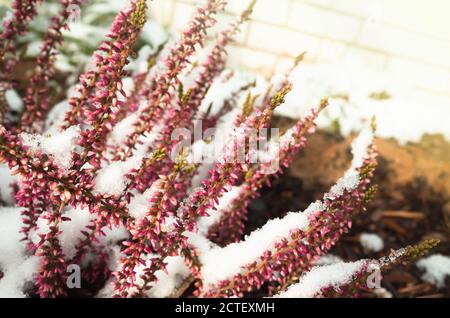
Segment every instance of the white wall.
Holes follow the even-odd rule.
[[[236,43],[229,48],[230,62],[233,66],[254,70],[268,77],[281,65],[304,50],[308,51],[307,61],[311,63],[357,63],[370,69],[381,71],[402,81],[411,82],[413,88],[434,96],[450,100],[450,19],[447,15],[450,11],[450,1],[446,0],[257,0],[252,20],[244,28]],[[204,2],[200,0],[154,0],[150,6],[153,18],[166,26],[181,30],[186,27],[187,22],[195,7]],[[222,26],[245,8],[250,0],[230,0],[225,13],[218,16]]]

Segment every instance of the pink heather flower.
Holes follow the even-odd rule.
[[[51,22],[39,54],[36,59],[36,66],[35,71],[31,79],[27,94],[24,99],[25,108],[20,123],[22,128],[30,132],[41,132],[43,128],[45,116],[48,111],[50,106],[49,101],[49,95],[50,91],[49,82],[54,74],[54,65],[56,54],[55,49],[63,43],[62,29],[68,29],[69,18],[71,13],[69,8],[74,5],[80,6],[85,1],[79,0],[61,0],[61,8],[58,14],[52,17]]]
[[[124,68],[128,63],[128,57],[132,51],[132,47],[136,40],[146,20],[146,1],[142,0],[132,0],[130,8],[120,12],[117,16],[108,35],[109,40],[103,42],[94,56],[97,68],[96,74],[98,74],[95,82],[92,86],[92,96],[84,106],[88,108],[86,112],[86,121],[92,128],[85,130],[79,143],[84,149],[81,155],[81,163],[88,161],[94,170],[99,168],[103,152],[105,149],[106,137],[116,122],[116,115],[119,108],[123,106],[123,102],[117,98],[117,93],[125,96],[121,79],[124,73]],[[81,106],[79,103],[84,101],[85,93],[73,106],[66,118],[66,122],[70,123],[74,120],[70,117],[76,115]]]
[[[307,134],[312,134],[315,130],[315,120],[322,109],[326,107],[327,101],[324,99],[318,109],[314,109],[310,115],[301,120],[282,137],[283,141],[279,147],[275,157],[263,163],[256,164],[250,168],[249,173],[246,174],[243,182],[239,189],[239,193],[233,201],[228,206],[226,211],[222,211],[222,216],[219,222],[211,227],[208,232],[208,237],[216,243],[223,245],[240,240],[242,236],[244,223],[246,219],[247,208],[250,201],[256,197],[262,186],[269,185],[272,180],[283,173],[283,167],[288,167],[295,157],[296,154],[305,146]],[[276,164],[280,164],[280,167],[275,174],[268,174],[265,170],[272,168]]]
[[[324,196],[303,212],[288,212],[285,217],[268,221],[266,225],[242,239],[243,227],[248,205],[262,187],[281,175],[305,145],[307,136],[315,132],[315,121],[326,104],[326,99],[307,116],[301,119],[280,138],[278,147],[261,134],[253,136],[254,132],[269,127],[274,110],[280,105],[291,88],[287,76],[258,99],[249,92],[240,115],[232,112],[242,94],[256,85],[249,81],[231,92],[222,101],[222,108],[212,114],[210,109],[203,113],[203,104],[212,85],[231,78],[224,72],[226,61],[226,45],[233,40],[242,24],[248,19],[254,5],[253,0],[237,21],[220,33],[203,62],[188,68],[192,56],[205,41],[207,29],[215,24],[215,14],[225,6],[225,0],[208,0],[203,8],[198,9],[179,42],[150,69],[133,75],[134,90],[126,97],[123,80],[129,73],[126,68],[146,19],[146,0],[130,0],[130,5],[116,16],[107,36],[93,56],[93,68],[80,75],[77,95],[69,99],[69,109],[61,123],[44,127],[50,107],[49,82],[54,72],[54,55],[62,40],[61,31],[66,25],[68,7],[84,1],[62,0],[60,15],[53,18],[37,61],[37,67],[26,90],[24,113],[19,126],[0,124],[0,162],[7,166],[12,175],[21,175],[13,184],[15,198],[22,217],[22,232],[29,257],[39,261],[33,270],[33,297],[63,297],[70,294],[66,285],[68,264],[81,265],[83,281],[95,285],[106,280],[105,288],[98,294],[119,297],[146,297],[158,295],[180,295],[191,282],[194,296],[209,297],[245,296],[257,290],[281,297],[300,295],[311,297],[359,295],[359,290],[365,288],[366,276],[373,268],[384,269],[390,265],[422,254],[437,243],[433,241],[398,251],[385,258],[338,265],[338,276],[332,266],[326,279],[318,279],[315,261],[327,252],[352,225],[352,217],[364,208],[376,190],[370,184],[377,161],[377,152],[373,142],[373,130],[365,128],[352,144],[353,161],[350,168]],[[5,22],[0,44],[0,122],[5,111],[4,91],[12,87],[8,76],[17,62],[15,39],[27,31],[29,21],[36,15],[36,1],[14,1],[14,17]],[[220,145],[221,152],[213,164],[193,162],[189,154],[198,144],[183,149],[175,160],[170,156],[179,144],[171,136],[178,127],[190,132],[196,118],[204,119],[203,130],[221,125],[227,111],[232,117],[228,124],[235,128],[224,143],[215,140],[204,142],[203,147]],[[255,140],[259,142],[268,141],[269,149],[256,151],[250,145]],[[174,283],[161,289],[162,277]],[[255,154],[266,160],[253,161]],[[48,129],[46,135],[38,135],[44,128]],[[88,217],[76,213],[84,209]],[[10,273],[0,272],[0,280]],[[19,281],[16,286],[23,286],[28,282]],[[38,132],[34,136],[21,131]],[[0,197],[0,205],[9,202]],[[300,54],[293,67],[302,59]]]
[[[216,22],[213,16],[218,10],[224,7],[226,2],[222,0],[208,0],[204,8],[199,8],[196,15],[191,19],[189,28],[183,32],[182,37],[166,58],[164,62],[166,70],[158,74],[154,81],[155,85],[148,98],[149,102],[138,110],[138,119],[135,123],[135,129],[128,137],[124,148],[117,148],[114,154],[123,160],[132,155],[133,149],[138,142],[140,136],[151,131],[154,125],[162,116],[164,112],[170,104],[172,97],[171,90],[176,88],[180,83],[177,75],[187,66],[189,57],[195,52],[197,45],[202,45],[206,34],[206,30]]]
[[[243,173],[246,165],[235,161],[225,161],[231,158],[236,158],[236,149],[238,149],[240,143],[245,143],[245,133],[248,129],[253,128],[257,129],[265,126],[273,110],[284,101],[284,97],[290,89],[290,86],[284,88],[274,96],[270,107],[266,109],[261,113],[257,112],[247,118],[240,128],[240,133],[232,146],[228,146],[223,152],[224,163],[217,163],[211,171],[209,180],[203,181],[202,186],[190,195],[187,200],[183,201],[176,212],[176,219],[173,223],[174,231],[168,235],[161,236],[159,232],[160,227],[157,227],[157,235],[155,238],[149,237],[145,238],[152,244],[152,240],[165,248],[163,249],[157,249],[154,243],[153,250],[161,255],[151,260],[151,267],[146,267],[143,279],[144,283],[142,288],[145,290],[146,284],[154,278],[154,273],[157,268],[163,264],[164,258],[171,255],[181,249],[181,254],[187,258],[187,263],[195,275],[198,270],[197,260],[195,258],[195,254],[191,252],[187,242],[187,238],[182,234],[186,231],[196,231],[196,219],[197,217],[206,215],[206,210],[214,207],[218,197],[225,191],[227,187],[234,185],[235,183]],[[171,201],[170,192],[163,191],[167,196],[166,198],[170,203],[159,205],[157,209],[159,215],[165,211],[174,209]],[[145,250],[142,244],[138,242],[136,246],[133,242],[129,242],[130,245],[127,251],[133,248],[138,250],[134,256],[139,255]],[[120,280],[131,275],[131,281],[134,282],[135,278],[130,272],[124,273],[122,266],[122,270],[118,276]],[[119,284],[115,287],[120,291],[124,291],[134,285]],[[137,261],[127,268],[133,268],[137,265]],[[144,232],[149,236],[152,231],[147,230]]]
[[[17,37],[25,35],[28,30],[29,22],[36,16],[37,12],[36,7],[43,0],[15,0],[12,5],[13,10],[13,15],[11,19],[5,19],[3,22],[3,30],[0,35],[0,124],[3,124],[5,120],[5,114],[8,109],[5,93],[7,89],[11,88],[12,84],[10,83],[9,76],[14,68],[18,60],[17,58],[15,41],[17,40]]]
[[[17,61],[14,41],[16,40],[17,36],[23,36],[28,30],[29,22],[36,16],[37,12],[36,7],[43,0],[15,0],[12,5],[13,11],[14,9],[12,20],[5,19],[3,23],[3,30],[0,36],[0,81],[7,81],[7,76],[11,71]]]
[[[196,78],[192,87],[188,88],[185,94],[181,94],[176,100],[176,106],[167,109],[163,119],[164,124],[157,138],[152,145],[152,149],[163,149],[167,154],[171,153],[178,141],[176,140],[171,140],[171,134],[175,129],[186,128],[191,128],[193,118],[206,94],[217,76],[224,68],[225,64],[225,47],[239,31],[239,27],[248,19],[254,4],[253,1],[237,22],[231,24],[228,29],[220,33],[219,38],[201,66],[201,71]],[[141,182],[136,184],[136,188],[141,191],[150,185],[155,179],[155,173],[161,174],[168,173],[167,169],[171,167],[171,161],[168,159],[156,162],[158,167],[151,166],[147,167],[141,178]]]

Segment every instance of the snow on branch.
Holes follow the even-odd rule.
[[[224,281],[232,279],[241,273],[245,274],[248,269],[249,265],[254,267],[253,263],[263,263],[272,258],[272,254],[276,254],[278,245],[283,241],[282,245],[290,243],[292,233],[296,231],[305,232],[311,227],[310,222],[315,222],[314,216],[320,213],[334,213],[328,210],[330,206],[330,201],[339,201],[344,199],[344,194],[350,193],[358,190],[361,181],[360,176],[360,171],[364,166],[364,158],[370,158],[371,154],[373,135],[371,128],[367,130],[362,131],[352,144],[352,152],[355,157],[352,165],[346,172],[343,178],[338,181],[324,197],[323,201],[319,201],[312,204],[303,212],[290,212],[284,218],[271,220],[266,223],[261,229],[255,231],[245,238],[242,242],[230,244],[225,247],[216,247],[200,255],[202,280],[207,289],[223,285]],[[354,164],[359,162],[361,166]]]

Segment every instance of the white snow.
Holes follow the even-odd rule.
[[[126,117],[115,125],[110,135],[109,140],[113,145],[121,145],[126,139],[133,131],[135,127],[134,124],[137,120],[138,119],[137,114],[132,114]]]
[[[238,243],[232,243],[223,248],[217,247],[212,249],[206,253],[200,255],[200,259],[203,265],[202,270],[202,275],[205,286],[213,285],[219,281],[231,278],[240,271],[242,267],[256,261],[265,251],[273,249],[275,243],[289,235],[292,230],[296,229],[305,230],[309,223],[306,213],[301,213],[289,212],[283,219],[278,218],[269,221],[261,228],[253,232],[242,241]]]
[[[210,105],[212,105],[210,113],[211,115],[217,114],[223,105],[225,100],[231,97],[233,92],[239,91],[243,86],[247,85],[256,79],[256,77],[247,73],[241,72],[235,72],[230,80],[224,82],[224,77],[228,76],[227,72],[223,72],[219,77],[215,79],[202,102],[198,112],[205,114]],[[242,97],[245,98],[246,92],[245,92]],[[239,103],[236,105],[240,105],[243,103]]]
[[[61,232],[58,237],[60,241],[61,247],[66,259],[72,259],[76,253],[76,247],[85,236],[80,231],[90,231],[85,227],[92,223],[92,221],[96,219],[96,215],[90,213],[87,208],[76,207],[67,209],[62,216],[70,218],[70,222],[69,220],[61,222],[59,228]],[[125,226],[113,227],[104,229],[105,236],[98,237],[99,241],[102,245],[108,246],[113,245],[122,240],[128,237],[128,233],[124,227]],[[37,229],[30,232],[30,239],[35,244],[39,243],[40,239],[39,235],[48,233],[49,229],[48,221],[45,217],[44,213],[37,219]]]
[[[146,190],[145,192],[141,193],[135,193],[128,205],[129,215],[138,220],[142,219],[145,215],[149,208],[154,204],[149,201],[159,190],[160,193],[160,186],[163,181],[159,179],[152,183],[151,187]]]
[[[450,257],[440,254],[435,254],[423,259],[419,260],[416,264],[419,268],[425,271],[424,275],[422,277],[423,280],[433,284],[440,288],[445,287],[445,281],[446,277],[450,276]]]
[[[46,127],[50,127],[50,130],[54,129],[63,123],[66,113],[69,109],[70,105],[69,106],[69,102],[67,99],[60,102],[53,107],[50,111],[47,116],[46,123]]]
[[[178,256],[171,256],[173,257],[168,257],[164,260],[167,264],[167,274],[163,271],[157,271],[155,274],[158,280],[155,285],[151,288],[147,294],[149,297],[160,298],[167,297],[171,296],[176,289],[190,276],[190,272],[184,261],[182,257]]]
[[[325,194],[324,198],[333,199],[334,197],[342,195],[345,190],[351,190],[356,188],[359,183],[360,179],[357,169],[363,165],[364,160],[368,154],[369,146],[372,144],[374,135],[369,125],[366,125],[362,130],[358,136],[352,141],[351,149],[353,157],[351,167],[345,172],[344,176],[340,178],[327,194]]]
[[[142,158],[138,156],[134,156],[125,161],[119,161],[113,162],[99,170],[97,175],[94,181],[95,185],[94,190],[95,192],[100,193],[111,195],[120,195],[124,190],[126,186],[128,180],[125,176],[134,168],[138,168],[142,161]]]
[[[321,296],[321,289],[328,287],[332,287],[338,291],[340,286],[350,283],[355,276],[363,267],[368,262],[364,259],[359,261],[346,263],[341,262],[330,265],[320,266],[315,267],[301,277],[299,283],[292,285],[285,291],[275,296],[275,298],[309,298]]]
[[[75,149],[77,139],[79,138],[80,130],[79,126],[72,126],[60,132],[54,130],[43,135],[23,133],[20,134],[23,144],[29,146],[32,152],[41,151],[51,156],[56,164],[63,169],[68,169],[72,164],[72,153]]]
[[[200,255],[208,253],[211,249],[217,247],[217,245],[215,244],[200,233],[186,232],[182,234],[189,238],[188,239],[188,243],[194,247],[195,249]]]
[[[362,233],[359,238],[360,242],[364,249],[368,252],[380,252],[384,247],[384,243],[382,239],[379,235],[371,233]]]
[[[2,200],[5,204],[10,205],[11,205],[15,202],[11,185],[14,183],[18,181],[18,177],[16,175],[12,176],[10,171],[7,165],[5,164],[0,164],[0,200]]]
[[[314,264],[315,266],[330,265],[344,261],[339,257],[331,254],[327,254],[322,256],[314,262]]]
[[[23,102],[19,95],[18,94],[14,89],[10,89],[5,92],[5,97],[10,109],[14,110],[14,111],[18,112],[22,111],[23,107]]]
[[[352,61],[348,63],[326,64],[309,64],[303,63],[292,74],[290,78],[293,84],[293,89],[286,97],[286,102],[275,110],[276,114],[294,118],[298,118],[306,114],[312,105],[318,105],[320,98],[330,96],[330,104],[317,121],[318,127],[327,128],[331,126],[335,120],[339,121],[341,132],[346,136],[355,131],[359,130],[374,115],[377,119],[378,127],[377,134],[381,137],[387,138],[392,137],[403,143],[410,141],[418,141],[424,134],[441,133],[450,140],[450,127],[447,122],[450,115],[450,106],[448,100],[445,96],[432,95],[425,91],[417,88],[402,79],[382,72],[369,69]],[[384,100],[377,100],[370,97],[372,93],[385,91],[392,97]],[[345,96],[348,100],[338,96]]]
[[[0,242],[0,269],[4,274],[3,278],[0,278],[0,297],[26,297],[23,291],[23,287],[25,283],[32,280],[33,274],[37,272],[38,264],[38,258],[33,256],[29,257],[26,254],[25,242],[21,241],[22,237],[20,230],[22,226],[21,217],[21,208],[4,208],[0,207],[0,232],[2,235]]]
[[[64,253],[67,259],[72,259],[75,255],[76,251],[75,247],[84,236],[81,232],[82,230],[86,230],[86,226],[90,224],[88,223],[94,219],[95,219],[95,215],[91,214],[87,208],[84,209],[78,208],[74,209],[71,209],[64,213],[64,216],[69,218],[72,220],[68,221],[61,222],[60,227],[61,233],[59,236],[61,246]]]

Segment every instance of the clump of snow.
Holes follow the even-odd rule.
[[[178,256],[171,256],[164,259],[164,261],[167,265],[165,270],[159,270],[154,273],[157,278],[156,282],[147,292],[147,296],[157,298],[169,297],[173,295],[176,290],[191,274],[182,257]],[[110,279],[100,291],[97,295],[97,297],[104,298],[111,298],[115,293],[113,287],[112,279]],[[120,270],[121,263],[118,261],[123,255],[118,247],[114,247],[113,252],[114,260],[109,263],[115,265],[110,269],[115,271]],[[142,283],[140,276],[143,272],[145,266],[141,264],[136,267],[136,282],[138,285]],[[147,264],[150,260],[160,256],[153,254],[149,254],[145,260]],[[135,289],[131,288],[129,293],[133,293]]]
[[[21,238],[20,229],[22,227],[21,218],[21,212],[22,208],[0,208],[0,233],[2,233],[2,238],[0,241],[0,268],[4,269],[13,268],[23,261],[25,250],[24,244],[20,242]]]
[[[147,295],[151,297],[157,298],[170,297],[179,286],[188,278],[190,274],[190,269],[186,266],[182,257],[178,256],[174,256],[165,258],[167,273],[161,270],[156,272],[157,281],[155,285],[150,289]]]
[[[381,237],[376,234],[370,233],[362,233],[359,237],[360,242],[364,249],[369,252],[378,252],[384,249],[384,243]]]
[[[98,238],[101,244],[105,246],[109,246],[111,248],[115,248],[119,242],[129,238],[129,233],[124,225],[123,224],[118,226],[113,226],[109,228],[104,229],[104,231],[105,235]]]
[[[188,237],[188,243],[194,247],[200,254],[204,254],[209,252],[212,248],[216,247],[218,246],[208,239],[203,235],[199,233],[187,232],[185,232],[182,234]]]
[[[27,282],[31,282],[38,271],[39,265],[39,257],[35,256],[28,256],[24,261],[13,268],[9,269],[4,273],[5,275],[0,281],[0,298],[24,298],[28,296],[24,292],[24,287]]]
[[[347,170],[343,177],[340,178],[327,194],[325,194],[324,198],[329,199],[333,199],[334,197],[342,195],[346,190],[349,191],[356,188],[358,186],[360,179],[359,174],[357,169],[363,165],[364,160],[368,154],[369,148],[373,141],[374,135],[371,127],[367,126],[366,125],[352,143],[351,149],[353,156],[351,167]]]
[[[373,142],[374,137],[374,133],[372,129],[369,125],[366,125],[360,132],[358,136],[352,141],[351,149],[353,157],[352,162],[351,168],[356,169],[362,166],[363,162],[367,155],[368,149]]]
[[[445,287],[445,280],[447,276],[450,276],[450,257],[440,254],[435,254],[423,259],[419,260],[416,264],[419,268],[425,271],[424,275],[422,277],[423,280],[433,284],[440,288]]]
[[[137,220],[139,220],[143,218],[148,210],[152,204],[149,200],[157,193],[155,192],[161,191],[161,185],[164,180],[158,179],[152,183],[151,187],[146,190],[145,192],[141,193],[135,193],[128,205],[129,215]]]
[[[75,255],[77,251],[76,247],[79,243],[85,237],[81,231],[86,231],[88,225],[91,225],[92,221],[96,218],[95,214],[90,213],[89,208],[83,208],[77,207],[68,209],[64,212],[63,216],[71,219],[60,223],[59,228],[61,232],[58,236],[61,246],[61,247],[66,259],[72,259]],[[107,246],[112,245],[128,237],[128,233],[123,226],[106,228],[104,230],[105,235],[98,238],[101,245]],[[49,230],[49,223],[44,213],[37,219],[37,229],[30,232],[30,240],[35,244],[38,244],[41,240],[40,235],[45,235]]]
[[[72,126],[60,132],[54,130],[43,135],[23,133],[20,135],[24,145],[30,147],[31,151],[41,151],[51,156],[56,164],[61,168],[68,169],[72,164],[72,153],[75,149],[77,140],[80,134],[80,128],[77,126]]]
[[[228,72],[223,72],[219,77],[215,79],[202,102],[199,109],[199,113],[205,113],[211,105],[210,114],[214,115],[218,113],[224,104],[225,100],[231,97],[234,93],[239,91],[242,87],[247,85],[258,78],[254,76],[244,72],[235,72],[231,78],[225,81],[225,78],[229,76]],[[256,82],[258,88],[258,84],[263,85],[260,80]],[[239,102],[238,105],[242,105]],[[242,96],[244,98],[246,97]]]
[[[137,120],[137,114],[132,114],[126,117],[115,125],[110,135],[109,142],[110,140],[113,144],[118,145],[122,144],[126,139],[133,131],[135,127],[134,124]]]
[[[327,207],[322,201],[317,200],[309,205],[304,211],[303,213],[307,215],[308,217],[315,213],[316,212],[321,211],[325,211]]]
[[[132,168],[136,168],[142,163],[142,158],[138,156],[134,156],[125,161],[117,161],[110,164],[106,166],[99,170],[97,175],[94,181],[95,185],[94,192],[101,193],[111,195],[120,195],[124,190],[126,186],[127,182],[126,175],[131,172]]]
[[[4,275],[0,280],[0,297],[25,297],[23,290],[25,283],[32,280],[32,276],[38,271],[38,257],[33,256],[29,257],[26,254],[25,242],[21,241],[22,237],[20,230],[22,226],[21,208],[0,208],[0,233],[2,233],[2,238],[0,241],[0,269]]]
[[[67,99],[60,102],[53,107],[50,111],[47,116],[46,123],[46,127],[56,127],[61,124],[62,124],[65,117],[66,112],[69,110],[70,105],[68,100]]]
[[[202,270],[202,275],[205,286],[213,285],[219,281],[231,278],[240,271],[242,267],[247,265],[255,261],[267,250],[271,250],[276,242],[288,236],[292,230],[297,229],[304,230],[309,224],[306,213],[299,213],[289,212],[283,219],[278,218],[268,221],[262,228],[253,232],[242,241],[238,243],[230,244],[223,248],[217,247],[213,248],[205,253],[200,255],[200,259],[203,265]]]
[[[4,203],[8,205],[12,205],[15,202],[11,185],[18,181],[18,177],[16,176],[11,175],[10,171],[7,165],[5,164],[0,164],[0,200],[4,202]]]
[[[330,265],[342,262],[342,259],[339,257],[331,254],[327,254],[322,256],[314,262],[314,264],[315,266]]]
[[[85,236],[80,232],[85,229],[89,222],[95,219],[95,215],[91,214],[87,208],[83,209],[79,208],[74,208],[76,209],[71,209],[64,213],[64,217],[70,218],[70,221],[61,222],[60,227],[61,234],[59,236],[61,246],[66,258],[70,259],[74,257],[76,252],[76,246],[79,242]]]
[[[7,102],[10,109],[15,111],[17,112],[21,112],[23,108],[23,102],[19,95],[18,94],[14,89],[10,89],[5,92],[5,97]]]
[[[275,296],[277,298],[309,298],[321,296],[321,291],[323,288],[332,287],[337,290],[342,286],[350,283],[353,279],[363,268],[367,262],[366,260],[361,260],[359,261],[346,263],[341,262],[330,265],[321,266],[317,266],[311,269],[312,270],[301,277],[299,283],[292,285],[285,291]]]

